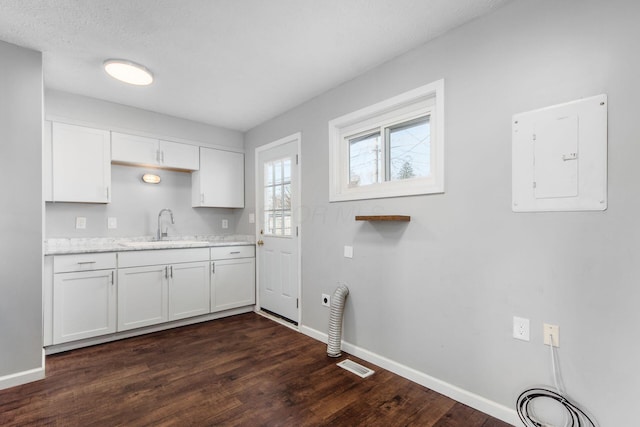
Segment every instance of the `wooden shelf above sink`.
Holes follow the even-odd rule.
[[[411,217],[406,215],[371,215],[369,216],[356,216],[355,219],[357,221],[387,221],[406,222],[410,222]]]

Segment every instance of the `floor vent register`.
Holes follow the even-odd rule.
[[[336,364],[339,365],[338,366],[351,372],[361,377],[361,378],[365,378],[372,375],[375,371],[372,370],[364,366],[360,365],[360,364],[349,359],[346,359]]]

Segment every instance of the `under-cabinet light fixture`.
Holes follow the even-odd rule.
[[[103,64],[106,72],[112,77],[123,82],[129,83],[129,84],[142,86],[151,84],[153,81],[153,74],[144,66],[128,60],[120,59],[107,59]]]
[[[161,182],[161,177],[158,175],[147,173],[145,173],[142,177],[142,181],[146,183],[155,184],[157,184]]]

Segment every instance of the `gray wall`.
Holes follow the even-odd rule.
[[[346,281],[351,289],[345,313],[344,340],[513,409],[517,395],[531,385],[551,382],[548,348],[542,344],[542,322],[560,324],[560,363],[569,394],[595,414],[602,426],[629,426],[640,382],[636,364],[640,358],[640,345],[635,326],[640,325],[640,254],[638,250],[640,198],[636,187],[640,179],[637,121],[640,67],[637,43],[640,38],[640,2],[626,0],[519,1],[513,3],[401,56],[254,129],[245,134],[247,183],[254,183],[254,148],[301,130],[302,134],[302,325],[322,331],[327,331],[328,310],[320,305],[320,294],[333,291],[338,281]],[[446,140],[446,194],[328,204],[328,120],[441,78],[445,78]],[[602,93],[609,95],[609,208],[606,212],[516,213],[511,212],[511,115]],[[354,222],[355,213],[411,214],[410,224],[382,224]],[[531,342],[511,339],[513,315],[531,319]],[[247,208],[239,219],[239,232],[252,232],[247,215],[254,210],[254,191],[248,185]],[[354,245],[354,259],[343,259],[343,245]]]
[[[191,177],[190,173],[112,165],[112,202],[108,204],[60,203],[46,203],[46,238],[67,237],[114,237],[151,236],[156,234],[158,212],[163,208],[170,208],[174,212],[176,224],[169,229],[169,235],[214,234],[218,235],[233,234],[235,227],[235,213],[233,209],[191,208]],[[196,142],[202,145],[229,147],[238,150],[243,150],[243,135],[239,132],[95,99],[56,91],[46,91],[45,96],[45,114],[48,119],[59,120],[101,128],[154,136],[175,140]],[[142,184],[140,178],[146,171],[157,172],[163,178],[159,185]],[[75,230],[75,219],[79,216],[87,218],[87,228]],[[107,217],[117,217],[118,229],[107,229]],[[229,220],[229,229],[221,229],[221,219]]]
[[[0,317],[0,377],[42,367],[42,193],[41,176],[42,148],[42,62],[40,53],[0,42],[0,190],[2,197],[0,204]]]

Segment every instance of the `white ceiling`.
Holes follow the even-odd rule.
[[[210,124],[245,131],[273,117],[447,31],[500,6],[510,0],[0,0],[0,40],[43,51],[45,87],[102,99]],[[133,87],[113,80],[106,75],[101,66],[107,58],[122,58],[143,64],[153,72],[157,80],[149,87]]]

